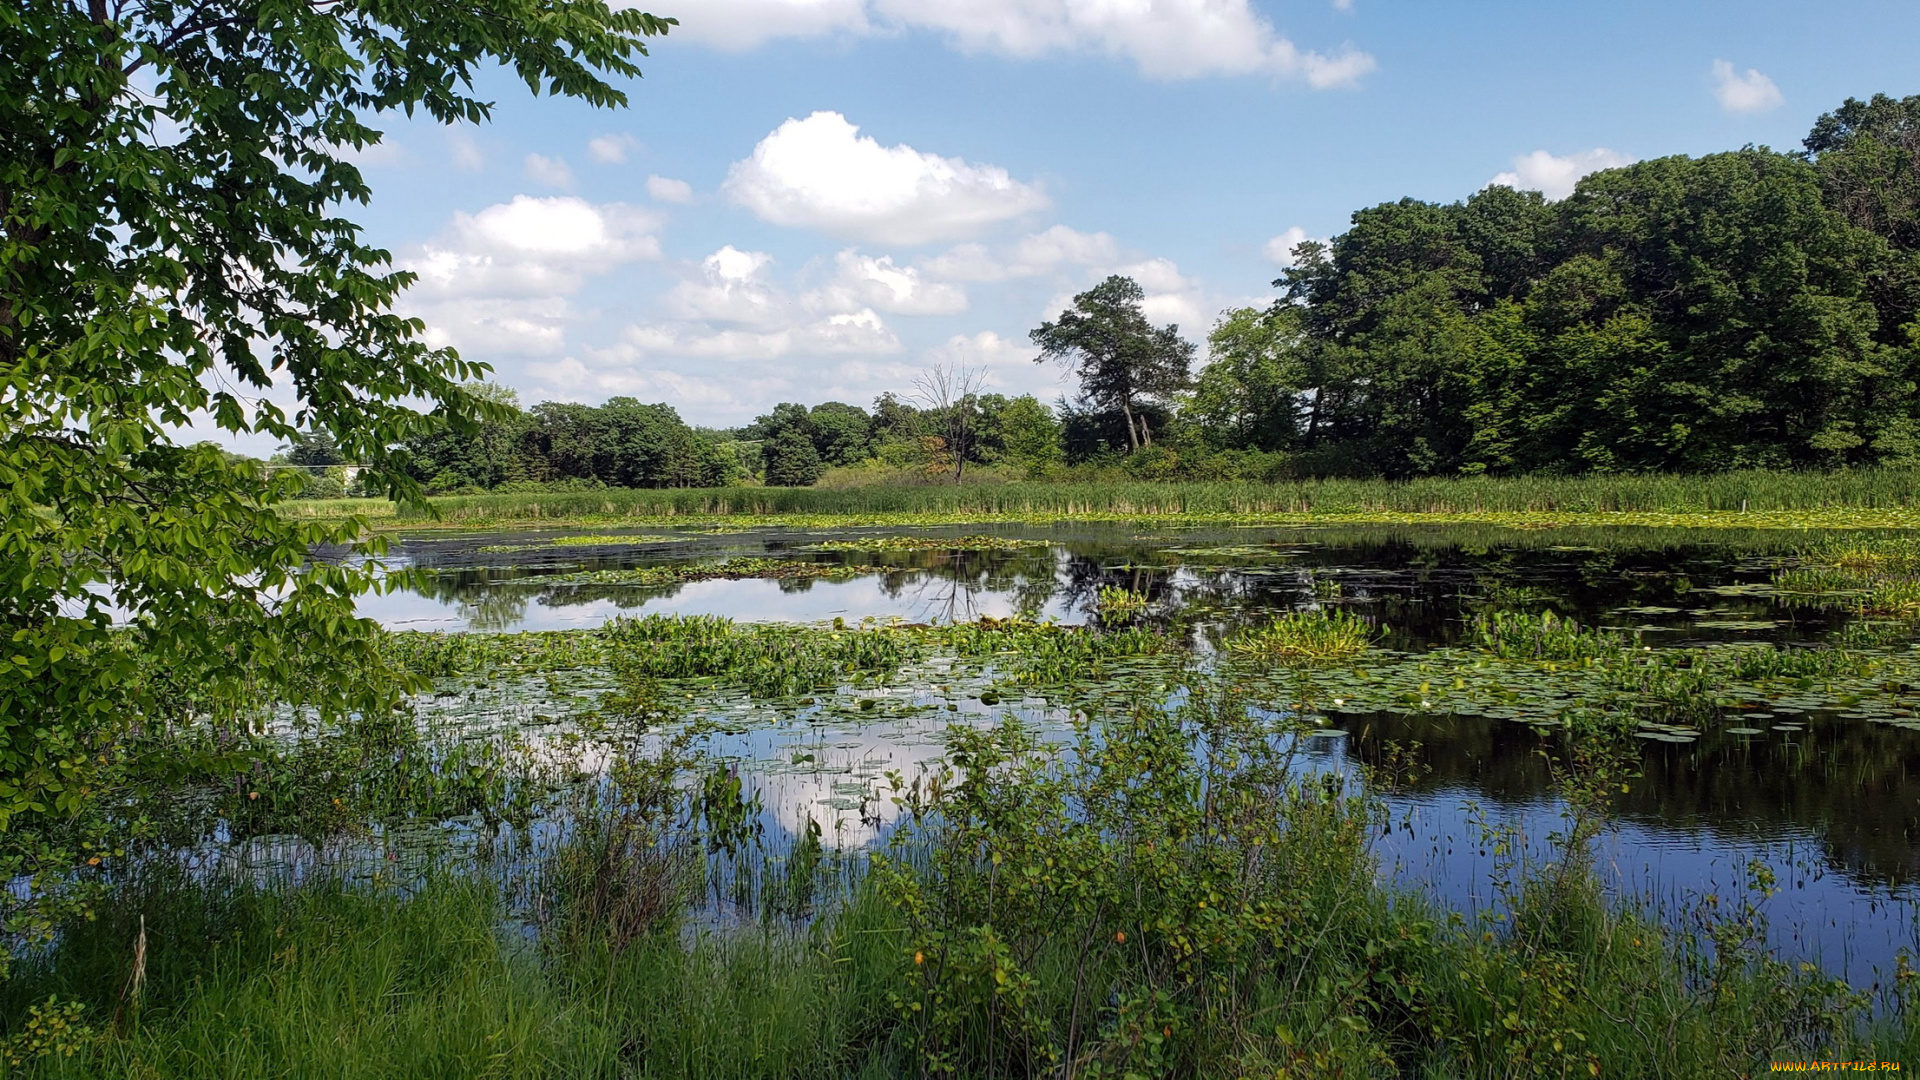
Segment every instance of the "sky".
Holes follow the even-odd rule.
[[[1107,274],[1130,274],[1147,290],[1146,313],[1200,342],[1225,309],[1266,302],[1294,243],[1341,232],[1354,209],[1407,196],[1450,203],[1494,182],[1565,196],[1582,173],[1644,159],[1763,145],[1794,150],[1816,117],[1851,96],[1920,94],[1920,4],[1913,0],[1548,2],[1389,0],[662,0],[648,10],[682,24],[653,43],[623,110],[542,97],[495,73],[479,89],[497,104],[491,124],[450,128],[392,118],[381,145],[356,154],[375,196],[353,216],[419,280],[402,309],[425,320],[431,340],[488,364],[524,401],[665,400],[695,425],[742,425],[780,401],[867,403],[939,364],[980,368],[991,390],[1052,400],[1073,390],[1062,369],[1037,363],[1026,335]]]

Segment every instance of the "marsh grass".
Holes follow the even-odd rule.
[[[1750,470],[1698,475],[1627,475],[1436,478],[1401,481],[1332,479],[1275,483],[1022,483],[957,486],[825,488],[632,489],[550,494],[482,495],[435,499],[432,504],[446,521],[495,521],[614,517],[693,517],[783,515],[982,514],[990,516],[1144,516],[1393,513],[1430,514],[1478,512],[1535,513],[1720,513],[1909,508],[1920,503],[1920,470],[1867,470],[1827,473]],[[310,504],[315,513],[335,509],[325,504]]]
[[[1382,631],[1365,618],[1345,609],[1334,608],[1290,612],[1264,625],[1238,634],[1227,642],[1228,650],[1237,654],[1284,660],[1326,661],[1352,658],[1366,651]]]
[[[1800,554],[1799,565],[1775,573],[1772,585],[1793,600],[1825,606],[1835,606],[1861,614],[1908,620],[1920,618],[1920,543],[1909,539],[1887,538],[1879,539],[1834,539],[1806,548]]]

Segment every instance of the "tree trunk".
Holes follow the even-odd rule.
[[[1123,399],[1121,403],[1127,429],[1129,449],[1130,453],[1139,449],[1134,422],[1134,415],[1130,406],[1130,401]]]

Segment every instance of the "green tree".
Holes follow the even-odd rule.
[[[311,433],[299,433],[294,436],[286,449],[287,464],[304,467],[322,467],[340,465],[346,461],[331,435],[325,432]]]
[[[1222,449],[1293,450],[1301,436],[1302,396],[1311,384],[1305,362],[1301,326],[1302,309],[1288,304],[1267,308],[1242,308],[1226,312],[1209,336],[1209,363],[1200,371],[1183,412],[1184,421],[1198,431],[1205,442]]]
[[[1030,333],[1030,338],[1043,352],[1036,362],[1057,361],[1069,366],[1080,381],[1083,400],[1097,409],[1118,411],[1124,418],[1129,451],[1151,445],[1152,430],[1140,408],[1142,402],[1162,402],[1186,386],[1195,346],[1180,337],[1177,326],[1153,327],[1141,310],[1145,291],[1130,278],[1115,275],[1074,298],[1072,307]]]
[[[871,452],[872,418],[860,407],[839,402],[831,401],[811,407],[807,417],[817,452],[827,465],[846,466],[867,458]]]
[[[785,426],[762,442],[762,458],[765,483],[770,486],[797,487],[811,485],[819,479],[825,468],[813,441],[801,427]]]
[[[385,707],[394,683],[352,673],[374,662],[372,624],[353,617],[354,597],[374,580],[375,569],[309,558],[316,544],[359,542],[366,524],[284,520],[275,509],[295,485],[175,438],[192,416],[205,416],[226,432],[290,440],[303,431],[329,434],[344,454],[377,470],[394,496],[416,495],[395,446],[441,422],[464,427],[488,409],[461,385],[485,369],[421,341],[422,324],[392,311],[412,275],[396,271],[340,210],[370,197],[348,154],[379,142],[378,115],[419,112],[445,123],[485,121],[492,107],[471,89],[476,72],[499,65],[533,89],[613,107],[625,99],[609,79],[634,77],[645,36],[665,31],[665,21],[593,0],[468,0],[459,4],[214,0],[193,3],[15,0],[0,14],[0,316],[0,630],[9,642],[0,666],[0,829],[47,811],[76,812],[112,734],[159,707],[135,665],[153,666],[193,692],[201,712],[252,708],[267,698],[298,699],[331,711]],[[259,398],[270,386],[293,395],[291,412]],[[115,607],[130,620],[124,635],[110,630]]]

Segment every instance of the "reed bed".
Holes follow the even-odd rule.
[[[533,521],[593,518],[651,518],[801,515],[976,514],[992,517],[1169,516],[1242,516],[1335,514],[1600,513],[1721,513],[1913,508],[1920,505],[1920,470],[1870,470],[1827,473],[1754,471],[1697,475],[1606,475],[1575,477],[1451,478],[1402,481],[1333,479],[1277,483],[1022,483],[945,487],[628,489],[548,494],[477,495],[434,499],[433,508],[446,521]],[[421,511],[401,509],[402,519],[423,518]]]

